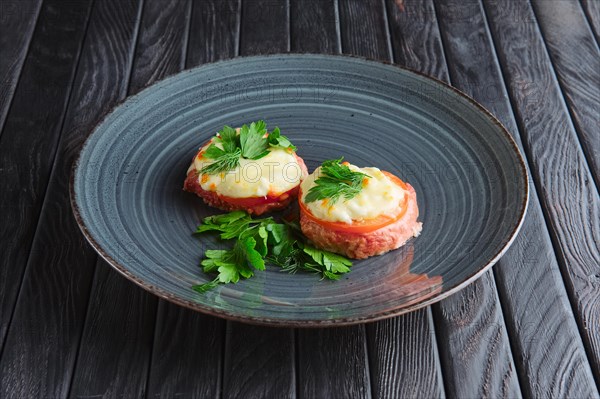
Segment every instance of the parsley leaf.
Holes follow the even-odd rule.
[[[254,219],[243,211],[234,211],[229,213],[207,217],[197,229],[195,233],[218,232],[221,238],[227,240],[231,239],[235,240],[234,246],[229,250],[206,250],[201,265],[205,273],[218,273],[217,278],[207,283],[191,287],[198,292],[204,293],[214,288],[220,284],[237,283],[240,278],[251,278],[254,274],[254,270],[265,270],[267,263],[281,267],[282,271],[293,273],[303,271],[320,274],[323,279],[338,280],[341,275],[350,271],[351,261],[337,254],[315,248],[306,242],[306,238],[302,236],[296,223],[278,223],[271,218]]]
[[[339,255],[326,251],[320,250],[308,245],[304,245],[303,251],[309,255],[314,260],[320,265],[325,267],[326,271],[331,272],[335,274],[340,273],[346,273],[350,271],[349,267],[353,263],[346,258]]]
[[[349,272],[352,262],[346,258],[328,251],[318,249],[300,241],[295,241],[292,246],[288,247],[289,251],[284,251],[279,255],[274,255],[269,258],[269,261],[281,267],[285,271],[294,274],[299,271],[305,271],[320,274],[322,278],[334,280],[338,280],[342,274]]]
[[[262,256],[260,252],[256,250],[256,246],[257,242],[253,237],[248,237],[241,241],[236,242],[236,248],[243,253],[246,260],[255,268],[259,270],[265,270],[265,264]]]
[[[227,240],[240,237],[249,228],[251,224],[264,223],[273,219],[269,218],[265,218],[260,221],[251,220],[253,219],[244,211],[239,210],[224,214],[211,216],[204,219],[202,224],[197,229],[195,233],[202,233],[208,231],[217,231],[221,233],[221,239]]]
[[[218,147],[213,143],[204,151],[203,156],[210,159],[217,159],[228,153],[226,151]]]
[[[203,293],[215,287],[220,283],[224,284],[229,283],[237,283],[241,277],[246,278],[251,278],[254,274],[253,270],[250,266],[258,270],[265,270],[264,258],[256,248],[257,241],[252,237],[247,237],[237,241],[231,250],[207,250],[205,253],[206,258],[200,263],[205,273],[209,273],[218,271],[218,275],[216,279],[208,283],[191,287],[197,291]]]
[[[239,159],[241,155],[237,133],[234,129],[226,125],[222,130],[218,132],[218,137],[214,138],[212,143],[203,153],[204,157],[215,160],[214,162],[203,167],[200,171],[201,174],[212,174],[229,171],[236,168],[239,164]],[[219,148],[215,143],[220,143],[224,149]]]
[[[239,146],[239,138],[236,130],[229,126],[225,126],[218,134],[219,136],[217,140],[223,145],[224,151],[230,153],[234,152]]]
[[[359,194],[363,186],[363,180],[371,176],[358,172],[353,171],[346,165],[341,164],[343,157],[340,158],[323,162],[321,166],[321,176],[315,180],[315,186],[311,187],[304,199],[305,203],[313,202],[318,200],[329,199],[331,204],[336,203],[342,196],[346,201]]]
[[[285,149],[289,151],[296,151],[296,147],[292,144],[286,136],[281,135],[280,130],[277,126],[267,137],[269,146],[277,148],[278,147]]]
[[[243,157],[247,159],[252,159],[254,160],[259,159],[265,156],[269,153],[268,148],[268,141],[266,136],[265,138],[266,130],[266,124],[263,120],[256,122],[252,122],[249,126],[244,124],[240,130],[240,143]]]
[[[240,158],[256,160],[268,155],[269,148],[276,147],[284,148],[290,151],[295,151],[296,149],[286,137],[281,135],[279,128],[276,127],[271,134],[267,135],[266,124],[262,119],[249,125],[243,125],[240,129],[239,136],[237,131],[229,126],[225,126],[218,133],[209,147],[203,153],[204,157],[215,161],[205,166],[200,170],[200,174],[213,174],[230,171],[238,167]],[[221,144],[222,148],[218,147],[217,144]]]

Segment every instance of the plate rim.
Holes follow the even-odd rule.
[[[412,312],[438,302],[461,290],[479,278],[493,266],[508,250],[515,240],[524,223],[530,200],[529,172],[521,150],[507,128],[485,107],[463,91],[437,78],[414,69],[387,61],[346,54],[332,54],[289,52],[264,55],[239,56],[207,63],[170,75],[147,84],[135,94],[125,97],[99,116],[77,150],[77,154],[71,166],[69,181],[69,201],[77,224],[84,237],[100,257],[123,276],[145,290],[165,300],[195,311],[229,320],[264,326],[278,327],[311,328],[346,326],[378,321]],[[75,177],[81,167],[80,161],[84,150],[101,125],[126,102],[141,95],[158,84],[165,84],[197,70],[232,61],[260,60],[298,57],[346,60],[352,59],[376,65],[386,65],[433,81],[449,89],[470,103],[496,125],[508,141],[517,158],[524,184],[525,193],[521,203],[521,208],[518,222],[500,249],[485,265],[461,282],[436,295],[422,299],[408,306],[379,312],[360,317],[347,318],[293,320],[244,315],[225,310],[216,309],[206,305],[182,299],[135,276],[124,266],[111,257],[96,240],[86,226],[76,199],[75,188]]]

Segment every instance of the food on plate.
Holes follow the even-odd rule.
[[[277,127],[269,133],[263,120],[236,129],[226,126],[207,142],[194,157],[188,170],[184,185],[184,190],[197,194],[209,205],[226,211],[243,210],[251,214],[260,215],[266,212],[286,208],[297,196],[300,183],[308,174],[304,161],[296,153],[296,147],[283,135]]]
[[[326,161],[301,183],[299,196],[300,214],[300,224],[302,231],[318,248],[358,259],[379,255],[402,246],[411,238],[419,235],[423,224],[417,221],[419,213],[417,205],[416,193],[413,187],[388,172],[372,167],[360,168],[345,162],[340,159]]]
[[[309,244],[300,232],[299,226],[292,222],[278,223],[271,218],[254,219],[243,211],[238,210],[225,214],[207,217],[197,229],[196,234],[207,232],[219,232],[222,240],[234,240],[233,248],[226,250],[207,250],[201,265],[205,273],[218,273],[212,281],[191,287],[197,292],[204,293],[214,288],[220,284],[236,283],[242,278],[249,278],[253,276],[255,270],[265,270],[265,264],[271,264],[279,267],[284,271],[294,274],[299,271],[305,271],[319,274],[323,279],[338,280],[341,275],[350,271],[351,261],[339,255],[316,248]]]

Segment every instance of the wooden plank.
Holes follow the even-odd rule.
[[[336,0],[296,0],[290,2],[290,26],[291,48],[294,52],[324,53],[335,54],[341,52],[341,44],[338,39],[337,28],[337,15]]]
[[[252,0],[248,1],[242,1],[241,21],[240,50],[240,55],[253,55],[288,52],[290,48],[289,19],[289,6],[288,1],[274,0]]]
[[[563,396],[559,392],[567,392],[576,397],[590,394],[583,387],[590,382],[589,366],[579,368],[586,363],[585,352],[570,307],[558,266],[545,224],[535,186],[531,186],[528,214],[521,231],[514,244],[494,268],[499,294],[503,304],[503,312],[512,341],[514,359],[521,378],[523,392],[527,396]],[[519,135],[486,24],[485,16],[478,2],[465,3],[454,0],[445,0],[437,3],[440,27],[446,44],[445,49],[453,84],[469,93],[498,117],[512,134],[518,145],[522,148]],[[477,303],[464,302],[464,312],[479,312]],[[489,335],[489,343],[497,345],[493,335]],[[566,384],[562,382],[563,376],[572,376]],[[477,329],[474,325],[467,327],[477,334]],[[452,384],[459,385],[461,380],[457,379]],[[536,331],[547,331],[552,333],[541,334]],[[454,322],[462,323],[459,316]]]
[[[445,382],[446,393],[451,397],[508,397],[513,398],[522,397],[515,365],[501,306],[499,302],[496,284],[492,274],[488,272],[459,293],[443,301],[434,308],[434,315],[438,329],[438,341]]]
[[[29,47],[43,0],[2,0],[0,4],[0,56],[0,135],[4,125],[9,108]]]
[[[594,33],[597,42],[600,42],[600,2],[596,0],[581,0],[581,3],[591,28]]]
[[[294,333],[292,329],[278,328],[268,328],[228,321],[227,326],[225,352],[223,386],[223,398],[293,398],[296,392],[295,377]]]
[[[542,40],[531,8],[528,3],[504,0],[484,4],[497,53],[525,146],[548,226],[559,264],[590,362],[598,380],[600,344],[600,280],[597,275],[600,262],[600,250],[596,243],[600,241],[600,198],[571,122]],[[588,375],[587,363],[578,365],[584,376]],[[549,330],[539,330],[535,325],[535,332],[549,333]],[[539,295],[548,295],[548,290],[540,290]],[[568,361],[572,361],[572,352],[568,352]],[[561,389],[562,385],[557,385],[553,389]],[[581,387],[588,390],[594,387]]]
[[[132,52],[141,5],[139,1],[108,0],[95,2],[61,137],[56,158],[33,247],[0,363],[0,397],[65,397],[68,391],[83,326],[96,257],[80,233],[70,209],[68,186],[72,163],[79,148],[93,123],[125,95],[132,58]],[[111,41],[106,38],[120,38]]]
[[[189,49],[187,61],[187,66],[192,67],[205,63],[233,57],[239,53],[240,14],[241,0],[194,0],[193,4],[192,23],[189,40]]]
[[[308,398],[319,397],[371,397],[371,392],[366,335],[364,326],[327,329],[301,329],[297,331],[298,396]],[[292,51],[297,52],[308,50],[315,52],[340,52],[340,38],[338,34],[339,22],[336,16],[336,4],[332,1],[294,1],[290,4],[292,11],[291,37],[300,38],[292,41]]]
[[[488,272],[460,292],[432,307],[438,333],[437,341],[441,356],[446,394],[452,397],[465,397],[500,396],[519,397],[520,392],[507,334],[493,276]],[[395,1],[387,2],[392,41],[396,62],[431,75],[448,82],[449,78],[433,1],[406,1],[400,9]],[[435,392],[409,392],[395,392],[401,396],[434,396]],[[426,333],[434,334],[432,329]],[[429,378],[436,378],[435,373]]]
[[[153,339],[157,300],[154,296],[144,291],[124,278],[103,261],[98,259],[84,328],[77,359],[75,364],[69,396],[78,398],[83,397],[141,397],[145,394],[149,362]]]
[[[431,309],[427,308],[410,315],[406,315],[367,325],[366,332],[370,373],[370,383],[373,396],[378,397],[411,392],[422,397],[426,392],[438,398],[444,396],[444,390],[435,338],[433,322],[431,318]],[[387,11],[383,2],[373,6],[359,0],[346,0],[339,3],[342,44],[342,49],[345,53],[388,61],[393,60],[388,28]],[[388,337],[389,341],[384,341],[385,331],[411,331],[410,335],[402,337]],[[430,367],[417,374],[409,372],[414,362]],[[410,389],[402,385],[410,385]],[[391,353],[396,354],[390,357]]]
[[[292,38],[291,45],[291,51],[295,53],[305,52],[324,53],[341,53],[341,40],[339,32],[339,17],[337,5],[337,0],[291,0],[290,5],[291,30],[290,34]]]
[[[41,12],[41,23],[32,40],[29,56],[23,67],[22,77],[6,122],[4,133],[0,138],[0,168],[3,172],[0,182],[0,210],[3,223],[0,232],[0,251],[3,255],[0,259],[0,348],[2,348],[24,272],[52,166],[77,63],[87,24],[91,1],[79,3],[77,7],[63,8],[61,1],[47,1]]]
[[[224,369],[222,397],[230,398],[271,397],[283,398],[294,397],[296,390],[295,351],[294,331],[290,329],[260,327],[227,321],[224,359]],[[289,32],[288,3],[277,0],[253,0],[242,2],[240,25],[241,34],[238,49],[241,54],[249,55],[285,52],[289,47]]]
[[[502,396],[519,397],[520,392],[507,334],[493,276],[489,272],[460,292],[432,307],[439,334],[437,338],[444,372],[446,394],[452,397],[463,397]],[[448,72],[433,1],[404,1],[402,9],[393,2],[388,2],[388,11],[393,47],[397,62],[449,82]],[[458,87],[468,92],[468,87]],[[445,17],[445,10],[440,13]]]
[[[428,309],[413,312],[399,318],[391,319],[368,325],[369,339],[369,348],[371,359],[371,371],[373,391],[373,396],[377,398],[435,398],[446,397],[442,383],[442,372],[437,355],[436,340],[431,313]]]
[[[185,65],[191,15],[192,0],[180,0],[176,2],[166,2],[158,0],[145,0],[139,33],[138,43],[135,52],[132,74],[129,90],[129,94],[134,94],[157,81],[181,71]]]
[[[344,53],[361,56],[367,58],[384,60],[388,61],[394,56],[390,53],[387,30],[387,22],[382,4],[379,1],[375,2],[367,2],[359,0],[339,0],[340,28],[342,51]]]
[[[306,398],[371,398],[371,392],[367,352],[364,326],[345,327],[309,330],[298,330],[298,396]]]
[[[150,365],[158,300],[155,296],[134,285],[111,268],[106,262],[99,260],[90,297],[90,302],[71,387],[70,395],[75,397],[112,396],[123,395],[131,397],[140,397],[146,393],[148,371]],[[166,4],[156,0],[145,0],[135,49],[134,66],[131,74],[129,94],[133,94],[155,81],[182,69],[184,65],[190,8],[177,3]]]
[[[222,361],[225,330],[225,322],[220,319],[202,314],[161,300],[159,304],[152,360],[148,381],[147,398],[212,398],[219,397],[222,383]]]
[[[436,18],[436,13],[432,1],[404,0],[401,8],[396,0],[387,0],[387,12],[391,37],[391,41],[394,57],[394,61],[400,65],[413,69],[445,81],[449,81],[445,58]]]
[[[555,0],[551,2],[535,0],[532,4],[539,25],[552,63],[569,109],[584,152],[597,186],[600,186],[600,139],[599,135],[600,123],[600,51],[586,20],[585,16],[579,2],[572,0]]]
[[[202,314],[161,300],[159,306],[157,317],[153,356],[148,384],[147,396],[151,398],[192,397],[210,398],[220,396],[222,384],[223,359],[225,328],[224,320]],[[189,34],[187,54],[185,62],[187,68],[191,68],[204,63],[234,56],[238,45],[239,17],[239,0],[228,1],[218,0],[209,1],[203,0],[193,2]]]

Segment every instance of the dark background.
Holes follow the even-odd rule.
[[[280,397],[400,397],[597,397],[600,378],[600,131],[600,52],[600,0],[489,0],[403,0],[0,0],[0,398],[63,397],[97,398]],[[104,263],[86,243],[72,217],[68,194],[68,176],[77,150],[99,117],[128,95],[168,75],[212,61],[238,56],[291,51],[353,54],[398,63],[450,82],[489,108],[512,133],[526,155],[532,178],[530,205],[523,229],[512,247],[493,270],[457,294],[431,307],[381,322],[344,328],[298,330],[257,327],[209,317],[165,302],[133,285]]]

